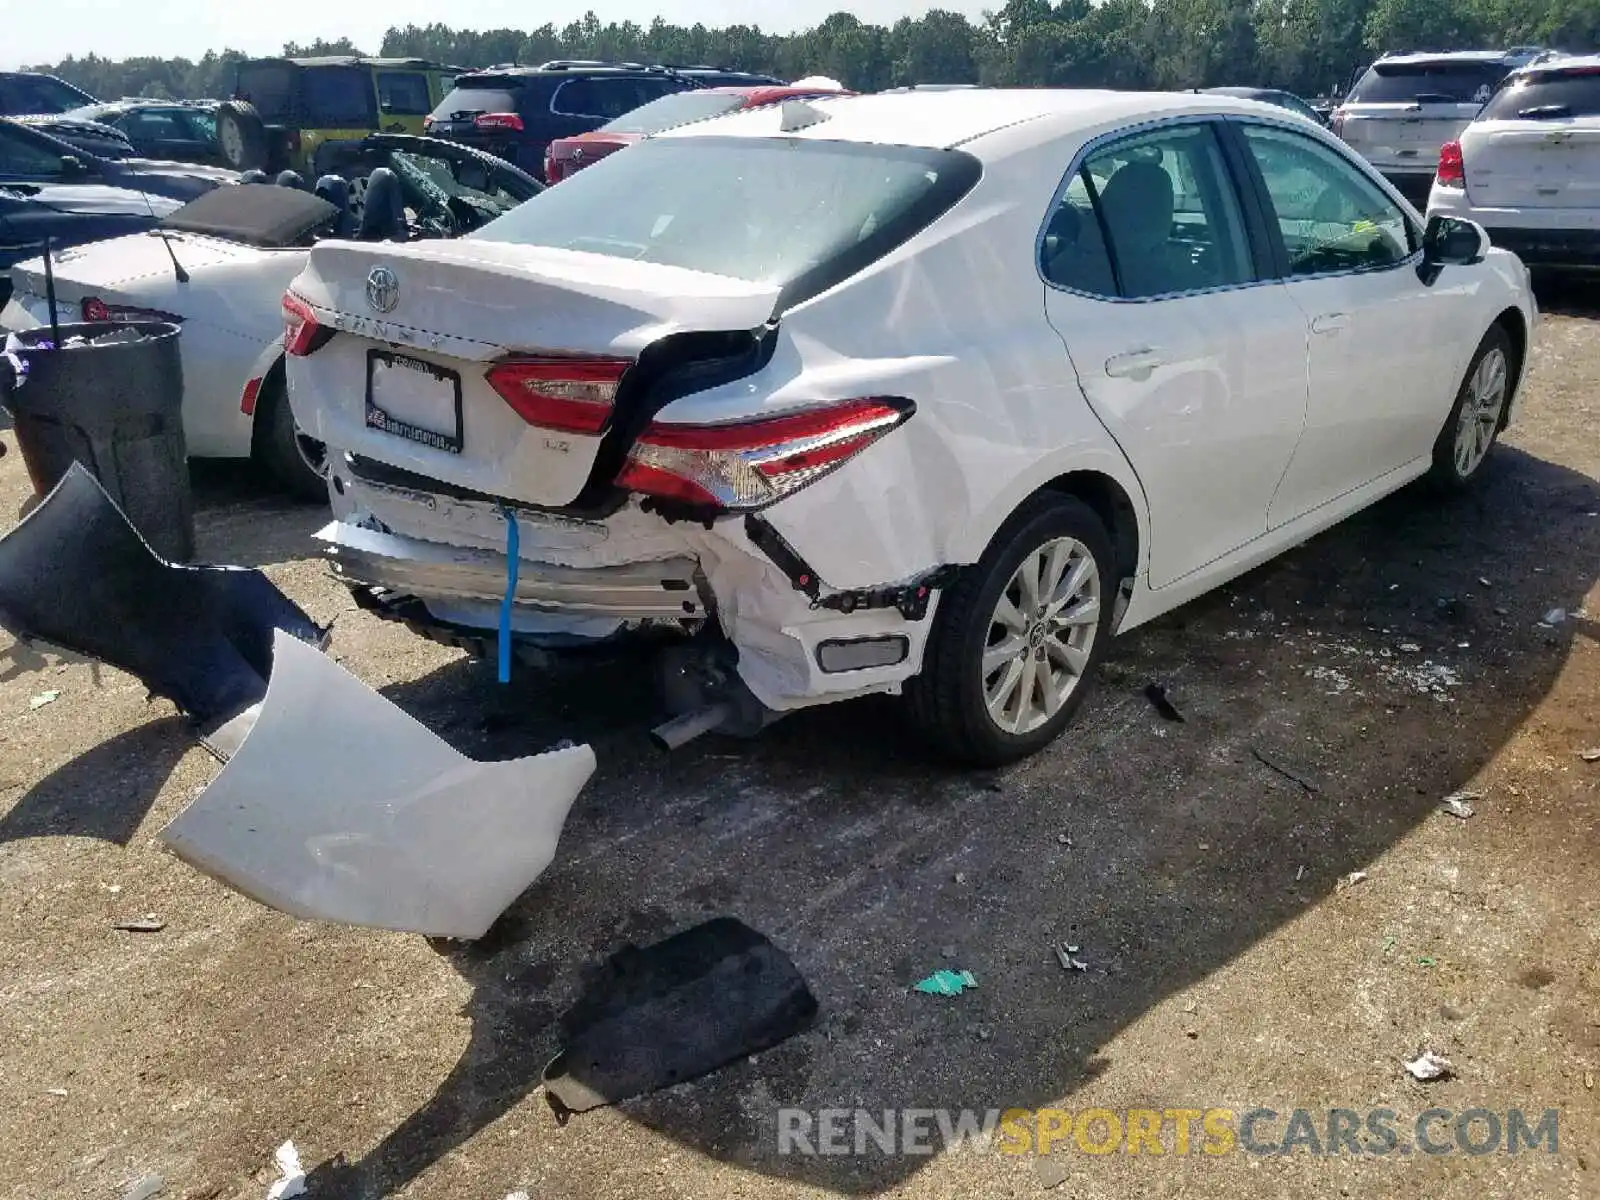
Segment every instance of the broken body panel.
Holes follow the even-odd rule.
[[[467,758],[315,649],[280,633],[274,643],[274,672],[253,726],[215,781],[159,835],[180,858],[254,900],[297,917],[441,937],[476,939],[551,862],[569,809],[596,766],[592,750],[584,745],[505,762],[479,763]]]

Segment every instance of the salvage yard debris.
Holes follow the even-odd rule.
[[[913,985],[913,990],[926,994],[950,996],[960,995],[964,990],[978,987],[978,981],[970,971],[941,969]]]
[[[1152,682],[1145,687],[1144,694],[1162,718],[1170,722],[1183,723],[1186,719],[1169,698],[1165,686]]]
[[[29,706],[31,710],[37,710],[56,701],[60,695],[59,690],[50,690],[34,696],[30,699]]]
[[[1415,1079],[1422,1082],[1434,1081],[1448,1078],[1453,1072],[1453,1066],[1449,1060],[1435,1054],[1431,1051],[1424,1051],[1416,1059],[1402,1063],[1406,1070]]]
[[[138,933],[158,933],[165,929],[166,923],[154,914],[147,914],[142,917],[134,920],[119,922],[112,925],[114,930]]]
[[[1279,764],[1256,747],[1252,746],[1249,752],[1261,763],[1285,778],[1297,784],[1311,794],[1315,794],[1319,791],[1316,786],[1300,775]]]
[[[734,918],[715,918],[643,949],[627,944],[610,957],[572,1007],[560,1019],[564,1046],[543,1071],[544,1096],[563,1125],[571,1115],[687,1082],[773,1047],[807,1028],[817,1013],[817,1002],[793,962],[766,937]]]
[[[307,1191],[307,1183],[298,1151],[293,1142],[289,1140],[280,1145],[274,1153],[274,1163],[281,1177],[269,1187],[266,1200],[288,1200],[305,1195]]]
[[[1463,790],[1451,794],[1441,801],[1441,810],[1449,815],[1465,820],[1475,816],[1475,809],[1470,802],[1482,799],[1481,793]]]

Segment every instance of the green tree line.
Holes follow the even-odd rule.
[[[437,24],[388,29],[375,53],[420,56],[467,68],[568,58],[718,65],[792,79],[817,73],[862,91],[912,83],[980,83],[988,85],[1166,89],[1232,84],[1282,87],[1309,96],[1342,87],[1379,52],[1539,45],[1574,51],[1600,48],[1600,0],[1098,0],[1009,0],[978,23],[940,8],[881,27],[839,11],[806,31],[780,36],[747,24],[715,29],[701,25],[603,23],[593,12],[563,27],[474,31]],[[245,55],[226,49],[199,59],[73,57],[36,67],[63,77],[97,96],[224,97],[232,91],[234,66]],[[285,55],[364,53],[349,40],[285,45]]]

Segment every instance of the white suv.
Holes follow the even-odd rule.
[[[1420,207],[1426,203],[1440,146],[1458,136],[1512,70],[1547,57],[1545,52],[1528,49],[1392,55],[1379,58],[1358,81],[1330,118],[1330,128],[1372,163],[1405,196]]]
[[[1515,72],[1459,139],[1441,147],[1428,213],[1472,219],[1486,228],[1495,244],[1515,251],[1527,264],[1572,267],[1600,267],[1600,55],[1564,59]]]

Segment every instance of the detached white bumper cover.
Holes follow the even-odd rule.
[[[593,752],[587,745],[505,762],[481,763],[468,759],[317,650],[280,633],[275,639],[272,675],[255,725],[214,782],[159,835],[180,858],[259,902],[296,917],[459,939],[480,938],[511,902],[549,866],[570,807],[596,767]]]

